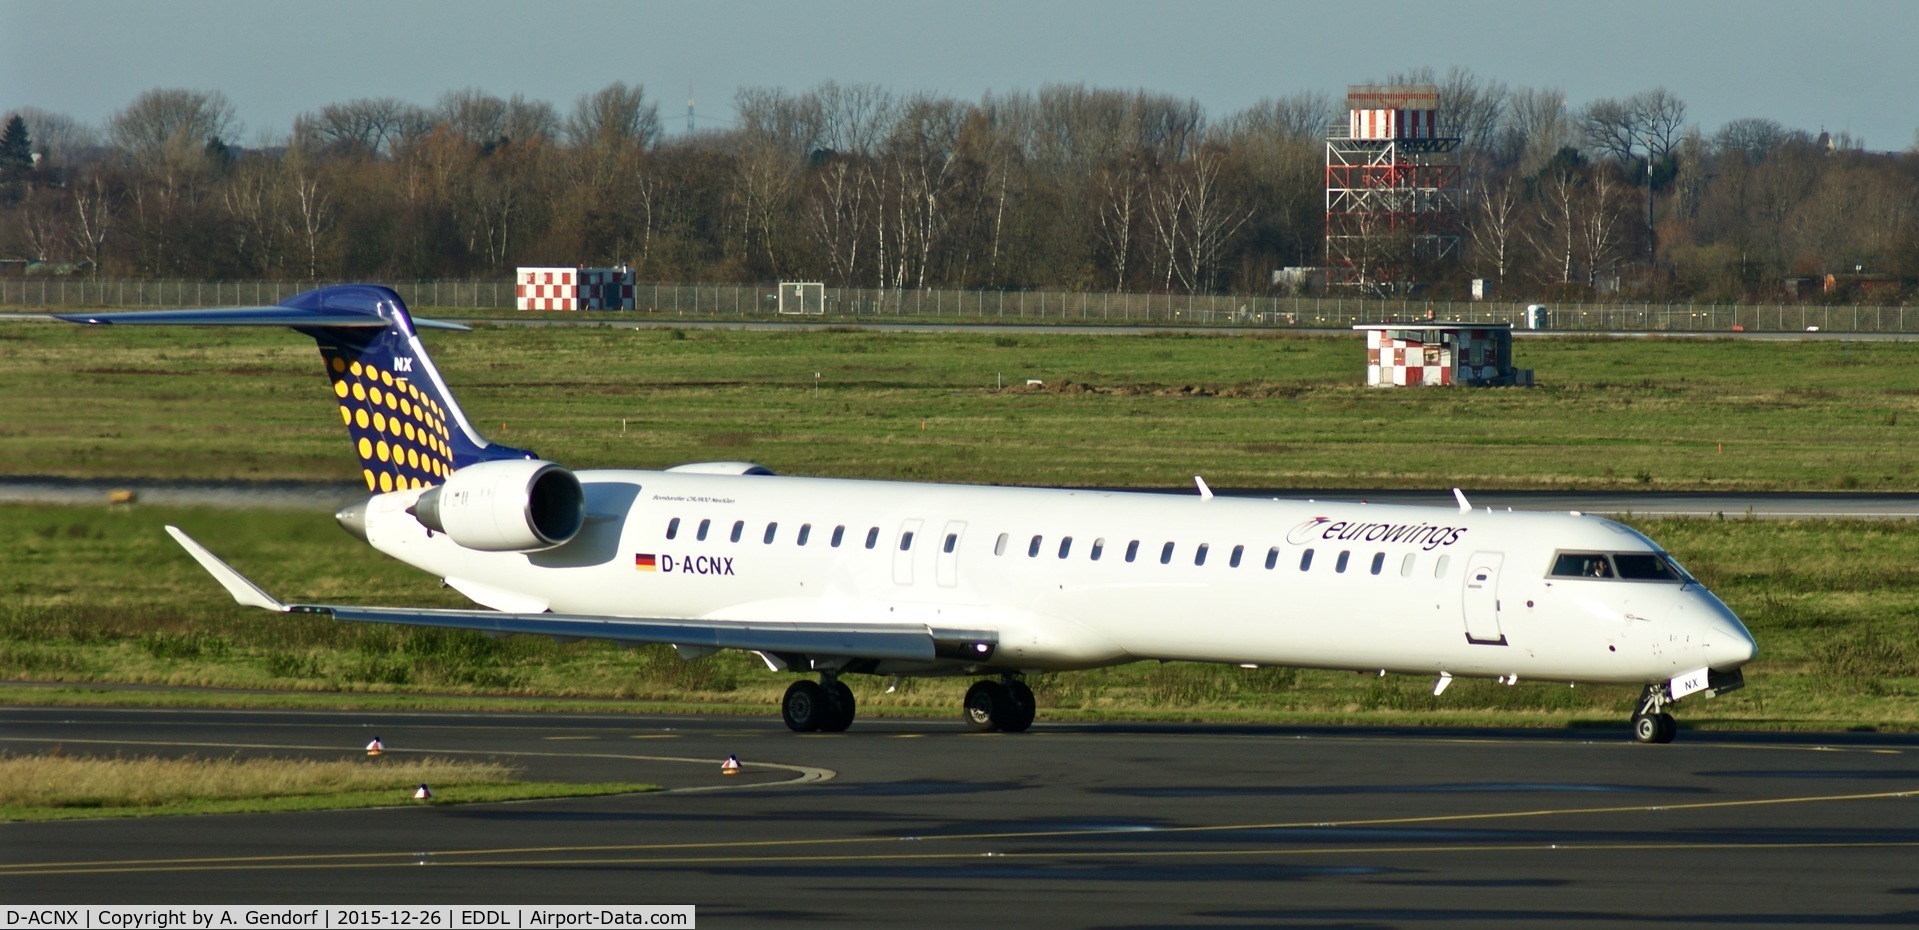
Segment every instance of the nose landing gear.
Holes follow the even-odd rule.
[[[1007,675],[998,680],[983,680],[975,683],[967,692],[963,707],[963,718],[971,729],[981,732],[997,731],[1013,733],[1023,732],[1029,728],[1035,718],[1036,704],[1033,692],[1024,682],[1012,675]]]
[[[1676,735],[1676,723],[1671,714],[1664,709],[1674,701],[1668,683],[1661,682],[1647,685],[1640,698],[1637,711],[1632,718],[1632,729],[1634,740],[1641,743],[1656,744],[1670,743]]]

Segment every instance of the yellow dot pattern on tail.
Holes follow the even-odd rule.
[[[362,475],[369,491],[384,492],[432,486],[443,482],[453,469],[452,439],[442,405],[408,378],[364,363],[338,348],[322,347],[333,393],[362,464]]]

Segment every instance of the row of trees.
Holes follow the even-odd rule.
[[[15,111],[0,138],[0,257],[70,264],[99,273],[175,277],[414,278],[500,275],[521,264],[632,264],[644,279],[726,281],[813,279],[868,288],[985,287],[1198,292],[1269,289],[1274,269],[1323,262],[1325,128],[1343,116],[1343,100],[1300,92],[1216,118],[1188,98],[1066,85],[988,95],[977,101],[830,82],[802,92],[755,88],[738,93],[732,129],[669,135],[644,89],[619,83],[582,96],[564,114],[547,102],[454,91],[429,108],[390,99],[350,100],[305,114],[278,144],[240,148],[238,114],[219,92],[149,90],[97,129],[34,108]],[[1459,70],[1392,75],[1385,83],[1437,83],[1443,125],[1462,138],[1461,257],[1422,276],[1435,291],[1461,291],[1468,277],[1492,278],[1507,294],[1627,286],[1663,296],[1774,297],[1781,277],[1855,269],[1919,277],[1919,153],[1876,154],[1759,119],[1738,120],[1707,135],[1687,121],[1685,103],[1662,89],[1569,109],[1556,91],[1513,88]]]

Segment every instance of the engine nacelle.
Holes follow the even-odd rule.
[[[492,552],[537,551],[565,544],[579,532],[586,519],[583,487],[572,473],[555,463],[531,459],[491,461],[473,464],[453,472],[445,483],[426,492],[408,510],[424,527],[443,533],[463,548]]]

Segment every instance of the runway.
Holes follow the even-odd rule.
[[[1426,730],[1041,723],[1026,735],[970,735],[958,723],[861,720],[849,734],[796,736],[771,718],[0,708],[0,750],[352,757],[376,733],[393,753],[466,753],[512,761],[533,778],[646,780],[670,789],[652,794],[477,806],[0,825],[0,896],[13,903],[606,903],[695,904],[703,926],[1519,926],[1913,924],[1919,915],[1919,737],[1863,734],[1804,736],[1684,732],[1672,746],[1637,746],[1618,730]],[[746,762],[746,775],[723,779],[717,765],[730,752]]]

